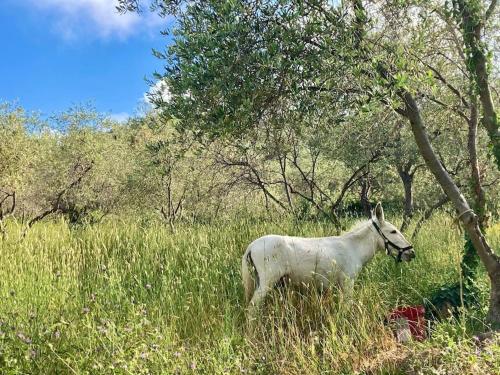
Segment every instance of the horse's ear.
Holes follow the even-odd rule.
[[[379,222],[379,223],[383,223],[385,219],[384,214],[383,207],[382,209],[382,204],[379,202],[378,202],[375,208],[375,213],[376,217]]]

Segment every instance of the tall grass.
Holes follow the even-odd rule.
[[[248,243],[263,234],[276,233],[305,236],[326,236],[334,232],[333,226],[325,223],[261,222],[243,218],[232,222],[179,226],[174,233],[160,225],[114,220],[94,226],[70,228],[63,220],[34,226],[23,241],[15,235],[15,225],[10,226],[11,236],[0,245],[0,373],[12,374],[121,373],[125,374],[220,373],[306,374],[314,373],[402,373],[409,371],[448,371],[458,365],[457,358],[465,358],[457,371],[473,371],[475,366],[481,366],[483,373],[500,371],[495,357],[500,349],[498,344],[476,355],[468,339],[473,329],[481,329],[485,310],[465,312],[461,320],[438,323],[432,339],[424,344],[413,343],[399,349],[383,320],[388,311],[398,305],[418,304],[435,289],[458,279],[462,236],[445,216],[438,216],[422,230],[415,246],[418,258],[408,264],[398,265],[381,253],[364,269],[356,285],[352,301],[335,291],[323,294],[278,288],[266,302],[261,321],[251,327],[246,324],[239,270],[241,256]],[[500,245],[500,226],[496,226],[487,234],[497,250]],[[487,299],[487,278],[482,271],[479,281],[484,307]]]

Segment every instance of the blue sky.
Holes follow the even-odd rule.
[[[100,111],[111,114],[119,120],[133,113],[148,88],[145,78],[150,78],[154,71],[162,71],[164,62],[152,57],[151,48],[162,49],[169,41],[159,33],[167,26],[167,21],[152,14],[138,14],[117,15],[114,8],[114,0],[0,0],[0,101],[15,101],[28,110],[40,111],[46,115],[65,110],[71,106],[90,102]]]

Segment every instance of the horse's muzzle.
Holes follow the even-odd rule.
[[[411,250],[407,252],[408,260],[409,261],[410,261],[416,257],[416,254],[414,250],[412,248]]]

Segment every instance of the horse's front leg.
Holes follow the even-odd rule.
[[[346,300],[352,300],[354,291],[354,279],[342,273],[339,278],[338,284],[340,290],[342,294]]]

